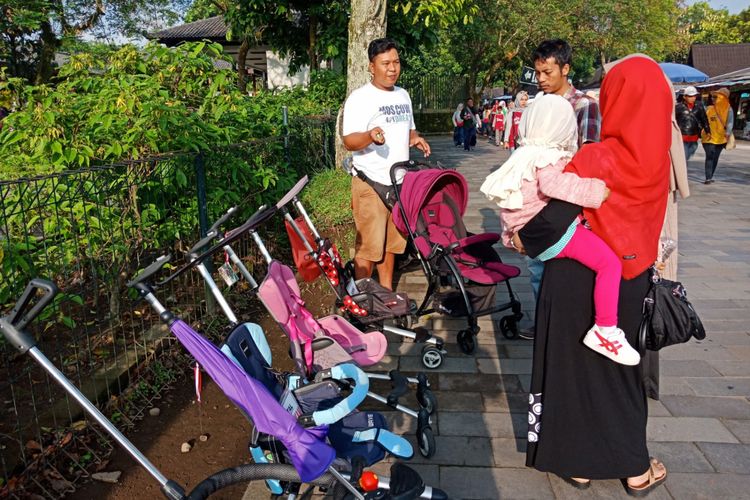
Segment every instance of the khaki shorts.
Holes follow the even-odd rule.
[[[385,206],[377,194],[368,184],[358,177],[352,177],[352,203],[353,215],[357,232],[355,245],[356,257],[362,259],[377,263],[383,260],[384,252],[399,254],[403,253],[406,247],[406,240],[393,223],[390,212]]]

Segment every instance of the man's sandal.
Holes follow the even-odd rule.
[[[629,496],[641,498],[646,496],[654,489],[664,482],[667,477],[667,471],[665,466],[661,462],[654,458],[650,458],[650,467],[648,471],[648,479],[640,485],[634,486],[628,483],[626,479],[622,481]],[[657,473],[663,470],[663,475],[657,478]]]

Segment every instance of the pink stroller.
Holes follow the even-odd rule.
[[[437,369],[442,363],[446,352],[443,345],[443,340],[434,336],[424,327],[412,327],[413,315],[416,311],[416,303],[401,292],[394,292],[383,287],[375,280],[370,278],[356,279],[350,263],[344,264],[335,246],[328,239],[321,236],[297,195],[307,183],[306,175],[289,193],[277,206],[284,215],[292,239],[296,235],[296,240],[307,250],[304,254],[305,259],[312,259],[336,295],[336,305],[344,316],[359,329],[366,331],[377,330],[411,339],[422,346],[421,359],[423,366],[430,369]],[[292,209],[299,215],[296,219],[291,214]],[[309,230],[309,240],[305,233],[305,229]],[[396,324],[387,324],[388,320]]]
[[[467,232],[462,219],[468,202],[468,190],[466,180],[458,172],[409,161],[393,164],[390,174],[397,202],[393,210],[393,220],[398,229],[408,235],[415,255],[418,259],[428,280],[428,289],[423,302],[417,310],[418,315],[435,311],[455,317],[467,316],[468,328],[460,331],[456,339],[463,353],[470,354],[475,350],[475,337],[479,331],[477,317],[511,309],[512,314],[501,317],[499,328],[507,338],[515,338],[518,333],[518,321],[522,318],[521,305],[513,293],[509,280],[519,275],[520,271],[517,267],[506,265],[492,247],[501,237],[495,233],[472,234]],[[495,305],[496,285],[505,282],[510,301]],[[399,187],[396,182],[396,175],[399,170],[407,170],[402,183]],[[450,287],[449,291],[443,292],[440,287]]]

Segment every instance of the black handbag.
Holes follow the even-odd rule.
[[[664,279],[652,267],[651,274],[651,285],[643,304],[643,314],[637,341],[637,348],[642,356],[646,349],[656,351],[664,347],[689,341],[693,337],[702,341],[705,337],[705,330],[699,317],[687,298],[685,287],[681,283]]]

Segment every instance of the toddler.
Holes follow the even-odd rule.
[[[591,178],[581,178],[575,174],[562,172],[577,150],[577,122],[572,106],[561,96],[550,94],[537,97],[525,111],[519,125],[520,146],[498,170],[489,175],[479,190],[501,207],[500,217],[503,225],[502,240],[506,246],[515,248],[512,237],[553,198],[589,208],[598,208],[610,194],[602,180]],[[621,262],[606,243],[583,225],[579,217],[573,222],[559,241],[536,257],[543,261],[555,258],[571,258],[596,272],[594,294],[595,322],[582,341],[586,346],[618,363],[625,365],[638,365],[641,356],[626,340],[624,332],[617,327],[617,313],[621,272]]]

